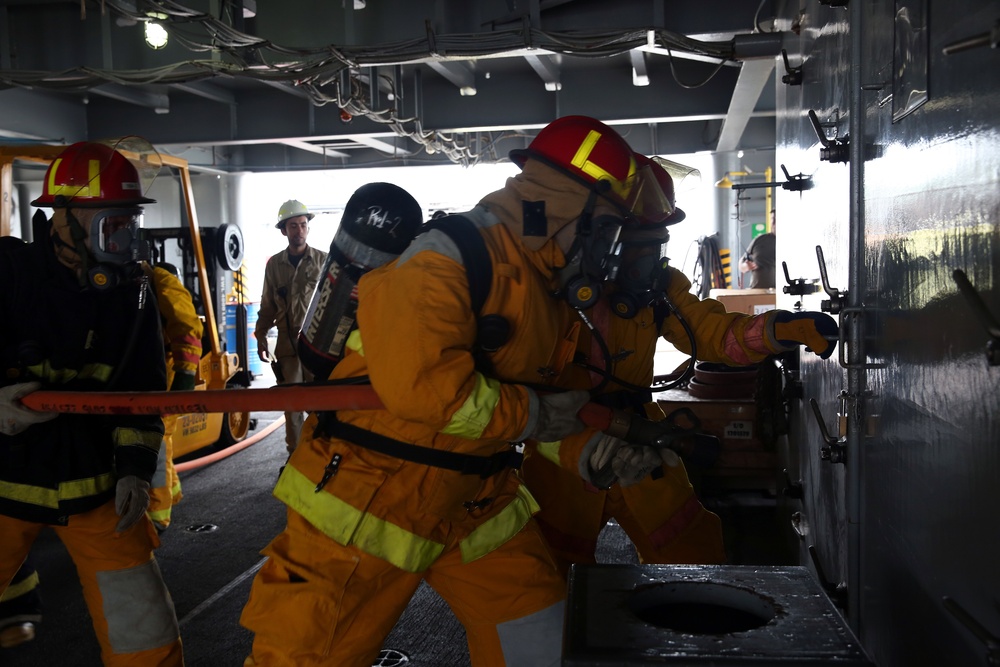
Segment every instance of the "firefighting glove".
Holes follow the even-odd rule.
[[[585,430],[585,425],[577,415],[580,410],[590,399],[589,393],[582,390],[575,390],[566,392],[538,395],[538,410],[533,427],[529,431],[527,436],[541,442],[553,442]]]
[[[0,433],[10,436],[16,435],[24,431],[32,425],[51,420],[59,415],[55,412],[34,411],[24,407],[18,399],[42,387],[40,382],[34,381],[32,382],[18,383],[0,388]]]
[[[609,488],[617,481],[623,488],[640,482],[662,464],[672,467],[677,466],[680,461],[679,456],[669,448],[632,444],[618,438],[602,433],[598,433],[585,445],[580,461],[579,469],[582,477],[595,486],[605,489]]]
[[[116,486],[115,509],[120,518],[115,530],[120,533],[129,529],[145,516],[150,500],[150,484],[134,475],[129,475],[119,479]]]
[[[175,374],[170,387],[170,391],[186,391],[193,390],[195,386],[195,375],[194,371],[182,370],[177,370]]]
[[[823,359],[829,358],[835,349],[839,331],[838,323],[827,314],[818,312],[799,312],[777,311],[770,322],[774,338],[779,344],[790,348],[799,345],[803,345]]]

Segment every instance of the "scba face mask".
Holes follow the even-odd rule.
[[[144,239],[142,227],[142,207],[130,207],[103,209],[96,214],[91,222],[90,234],[91,238],[91,248],[97,262],[120,265],[130,262],[147,261],[150,256],[149,242]]]
[[[659,242],[647,242],[640,244],[626,244],[625,259],[622,264],[615,281],[615,291],[611,296],[612,311],[620,317],[627,319],[633,318],[642,309],[652,305],[663,298],[669,285],[669,261],[663,254],[664,244]]]
[[[566,266],[559,273],[561,292],[573,308],[584,309],[592,307],[600,297],[603,283],[614,280],[618,273],[621,256],[621,244],[619,239],[624,219],[611,215],[602,215],[594,218],[587,216],[579,224],[578,233],[568,254],[569,259]]]

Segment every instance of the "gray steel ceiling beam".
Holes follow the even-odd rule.
[[[17,138],[28,138],[40,141],[70,143],[87,138],[87,107],[74,97],[26,90],[18,87],[7,90],[0,90],[0,108],[4,109],[0,117],[0,137]],[[113,136],[112,132],[100,136]]]
[[[391,155],[409,156],[413,152],[389,142],[367,135],[354,134],[347,137],[347,138],[386,154]]]
[[[754,110],[768,81],[773,79],[775,60],[771,59],[750,60],[743,62],[738,79],[731,98],[722,132],[715,150],[721,152],[734,150],[739,146],[742,133]]]
[[[546,91],[553,92],[561,90],[560,75],[559,69],[554,57],[549,55],[540,55],[528,54],[523,56],[525,60],[542,80]]]
[[[348,154],[324,146],[318,145],[302,140],[285,139],[277,142],[284,145],[320,155],[324,157],[331,157],[345,159],[349,157]]]
[[[230,91],[219,86],[201,81],[191,81],[191,82],[171,84],[171,87],[203,98],[215,102],[230,105],[234,105],[237,103],[235,95]]]
[[[287,94],[311,101],[311,96],[305,91],[285,82],[265,79],[255,79],[261,83],[283,92]]]
[[[650,82],[644,52],[637,49],[633,49],[629,53],[632,69],[632,81],[634,86],[647,86]]]
[[[426,64],[433,70],[457,87],[462,96],[472,96],[477,94],[477,90],[474,71],[469,63],[464,61],[428,61]]]
[[[167,114],[170,110],[170,101],[167,94],[149,92],[136,88],[114,83],[110,83],[88,89],[91,93],[129,104],[153,109],[158,114]]]
[[[9,28],[10,23],[6,6],[0,6],[0,69],[7,70],[11,68],[11,46]]]

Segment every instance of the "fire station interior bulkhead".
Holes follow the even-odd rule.
[[[983,0],[676,0],[282,0],[0,0],[0,235],[33,241],[33,206],[54,148],[80,141],[137,136],[150,143],[162,163],[148,187],[144,226],[157,260],[177,265],[202,314],[211,313],[205,352],[236,361],[221,387],[257,389],[274,385],[272,370],[257,358],[252,326],[266,259],[286,246],[273,220],[281,201],[298,199],[316,213],[308,242],[326,251],[349,196],[363,183],[389,180],[411,191],[426,213],[466,211],[518,170],[508,157],[557,117],[577,114],[595,117],[617,130],[637,153],[670,159],[684,221],[673,227],[665,255],[692,280],[694,293],[750,315],[773,309],[826,312],[840,324],[836,350],[827,360],[800,349],[739,369],[698,362],[665,346],[657,352],[657,378],[691,365],[695,376],[652,395],[665,411],[688,407],[719,446],[710,460],[685,462],[702,504],[722,518],[726,565],[643,565],[620,526],[609,522],[600,536],[597,565],[576,567],[569,576],[562,665],[849,665],[963,667],[1000,664],[1000,288],[1000,129],[994,107],[1000,92],[1000,4]],[[156,555],[175,604],[188,664],[242,665],[253,637],[237,622],[265,546],[284,527],[285,507],[270,494],[286,455],[278,410],[237,414],[177,464],[238,449],[180,470],[183,494]],[[35,640],[0,652],[2,665],[98,666],[99,652],[71,562],[58,540],[45,530],[34,547],[46,609]],[[387,639],[377,665],[461,666],[470,664],[463,628],[433,590],[423,585]],[[775,286],[751,289],[739,261],[754,238],[770,231],[776,235]]]

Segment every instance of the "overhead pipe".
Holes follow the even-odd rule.
[[[765,33],[736,34],[731,41],[732,55],[733,60],[744,60],[773,58],[781,54],[784,43],[785,32],[768,32]]]

